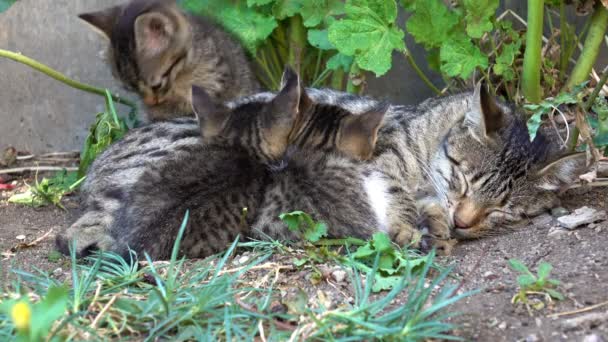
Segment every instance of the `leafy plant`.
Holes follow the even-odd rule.
[[[523,303],[528,307],[528,297],[532,295],[541,295],[545,296],[549,299],[563,300],[564,296],[554,288],[560,284],[559,280],[548,278],[552,269],[552,265],[546,262],[541,262],[538,267],[537,275],[533,274],[520,260],[514,259],[510,259],[509,264],[511,268],[520,274],[517,278],[517,282],[519,286],[519,291],[512,299],[512,303]]]
[[[67,309],[68,297],[68,291],[65,287],[57,286],[51,286],[48,290],[43,299],[36,303],[32,303],[26,296],[16,299],[3,302],[0,306],[0,310],[11,319],[16,332],[16,341],[42,341],[48,336],[54,322],[64,315]]]
[[[291,231],[301,233],[305,240],[313,243],[319,241],[323,237],[327,236],[327,225],[322,222],[315,222],[309,214],[301,211],[295,211],[288,213],[284,213],[279,216]]]
[[[8,199],[8,202],[26,205],[34,207],[38,207],[50,204],[55,205],[65,210],[65,209],[61,203],[61,200],[65,194],[73,192],[81,183],[85,177],[79,178],[77,172],[67,172],[65,169],[58,172],[51,179],[43,178],[41,181],[35,180],[36,183],[32,186],[28,186],[28,189],[23,193],[15,194]]]
[[[129,129],[124,119],[118,117],[113,102],[110,92],[106,89],[105,101],[106,107],[105,112],[97,114],[95,123],[91,125],[90,130],[81,153],[78,174],[80,177],[84,177],[88,168],[95,158],[110,145],[124,136]]]

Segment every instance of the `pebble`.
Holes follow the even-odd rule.
[[[574,229],[579,226],[584,225],[598,221],[605,220],[606,218],[606,212],[602,210],[600,211],[595,209],[584,206],[577,209],[572,214],[564,216],[558,217],[557,222],[563,227],[570,229]]]
[[[347,275],[347,274],[344,270],[338,269],[340,270],[336,270],[331,273],[332,277],[335,281],[339,283],[344,281]]]
[[[566,230],[559,227],[551,227],[547,235],[548,237],[557,238],[562,238],[560,237],[567,233],[567,231]]]
[[[567,330],[572,329],[578,328],[589,324],[593,324],[599,322],[603,322],[608,320],[608,311],[606,312],[594,312],[568,319],[563,320],[561,323],[562,327]]]
[[[602,231],[602,227],[599,226],[597,227],[593,230],[597,233],[601,233]]]
[[[503,322],[501,322],[498,326],[499,329],[504,330],[507,328],[507,324],[504,320]]]
[[[26,239],[26,236],[24,235],[19,235],[15,237],[17,238],[15,239],[22,241]]]
[[[569,212],[566,208],[560,207],[556,207],[551,210],[551,215],[556,218],[570,214],[569,213]]]
[[[63,272],[62,268],[58,268],[54,270],[52,271],[54,272],[52,272],[55,277],[57,277],[63,274]]]
[[[528,335],[525,339],[525,342],[536,342],[540,341],[540,340],[536,334],[530,334],[532,335]]]
[[[604,339],[600,336],[596,334],[591,334],[585,336],[582,341],[585,342],[604,342]]]
[[[552,224],[554,220],[553,216],[552,216],[548,214],[543,214],[541,215],[536,217],[532,219],[534,225],[539,226],[546,226]]]
[[[245,255],[244,255],[240,257],[235,261],[237,262],[232,262],[236,265],[242,265],[246,263],[249,259],[249,256]]]

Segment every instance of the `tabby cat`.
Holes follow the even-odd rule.
[[[191,96],[192,85],[204,88],[213,98],[223,101],[254,93],[258,90],[258,85],[242,47],[233,37],[209,20],[182,12],[173,0],[134,0],[127,4],[113,7],[101,11],[81,14],[79,17],[89,23],[110,40],[108,58],[114,74],[127,88],[140,94],[148,110],[149,119],[154,121],[192,115]]]
[[[556,191],[575,181],[585,168],[585,154],[558,156],[558,147],[550,143],[541,132],[530,142],[526,125],[520,114],[489,95],[484,87],[478,86],[475,91],[428,100],[414,107],[394,106],[389,109],[380,129],[374,155],[369,162],[387,184],[388,193],[393,195],[385,206],[391,209],[395,201],[406,207],[408,202],[415,202],[417,211],[401,212],[403,225],[391,228],[394,239],[401,244],[420,238],[420,221],[427,223],[426,238],[439,247],[450,247],[451,243],[444,243],[453,237],[463,239],[483,236],[500,224],[518,221],[529,216],[538,215],[558,202]],[[375,100],[325,90],[321,96],[312,96],[317,101],[337,105],[353,113],[364,112],[377,104]]]
[[[331,207],[337,198],[334,194],[328,199],[318,196],[307,202],[315,189],[322,194],[328,191],[340,191],[340,197],[352,193],[353,202],[340,203],[336,208],[351,207],[327,218],[328,224],[350,222],[349,227],[358,227],[347,232],[337,228],[331,234],[369,237],[377,224],[363,185],[365,178],[360,172],[348,180],[353,186],[342,184],[340,189],[330,187],[341,173],[338,168],[365,167],[357,158],[364,158],[371,153],[386,107],[380,103],[360,115],[355,116],[336,106],[315,104],[308,98],[295,73],[287,69],[284,76],[283,89],[276,95],[265,93],[223,105],[215,103],[203,90],[193,88],[193,104],[200,121],[201,140],[195,120],[184,118],[149,125],[129,132],[125,138],[109,148],[92,165],[82,191],[85,213],[65,232],[58,236],[57,245],[62,252],[67,253],[70,241],[75,238],[78,255],[86,255],[93,249],[111,250],[126,255],[127,246],[139,252],[145,251],[155,258],[166,258],[169,254],[180,222],[186,210],[191,209],[189,224],[182,245],[182,252],[190,257],[202,257],[221,250],[239,234],[252,235],[250,227],[262,227],[259,231],[277,231],[276,237],[288,237],[275,228],[282,225],[274,220],[281,212],[279,203],[263,204],[276,198],[305,209],[303,202]],[[298,196],[275,191],[286,183],[285,176],[297,179],[293,186],[310,185]],[[270,213],[273,218],[268,225],[259,222],[258,218]],[[339,151],[356,158],[352,159],[328,151]],[[294,146],[284,159],[287,144]],[[305,172],[312,168],[322,172]],[[265,215],[257,215],[263,208]]]

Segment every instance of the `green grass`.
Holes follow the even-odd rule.
[[[433,338],[459,339],[450,334],[455,327],[445,320],[454,314],[446,311],[446,307],[470,294],[456,294],[457,284],[448,279],[449,269],[436,270],[433,253],[423,257],[423,264],[405,263],[399,277],[390,291],[377,294],[373,292],[384,257],[382,253],[376,253],[368,270],[355,266],[362,261],[355,258],[356,250],[325,261],[340,264],[348,275],[352,289],[353,302],[326,309],[323,305],[309,305],[305,292],[301,291],[302,298],[288,312],[272,310],[271,304],[281,293],[272,286],[255,286],[247,280],[248,273],[275,263],[271,258],[278,257],[288,260],[301,251],[277,241],[252,241],[238,244],[238,239],[222,254],[198,261],[185,260],[178,257],[179,242],[187,221],[186,216],[169,262],[151,262],[149,256],[143,256],[145,262],[138,261],[138,257],[133,251],[127,260],[110,253],[101,253],[81,261],[71,254],[71,279],[63,283],[42,271],[28,272],[12,270],[17,279],[0,287],[0,341],[34,341],[39,336],[47,336],[50,341],[101,340],[212,340],[252,341],[262,336],[270,341],[294,339],[347,341],[364,339],[411,341]],[[234,266],[232,259],[237,248],[251,255],[244,265]],[[31,316],[14,311],[16,303],[26,303]]]

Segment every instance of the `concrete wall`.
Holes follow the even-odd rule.
[[[12,145],[21,150],[35,152],[80,150],[88,128],[95,118],[95,114],[103,109],[103,98],[76,90],[50,78],[28,67],[7,59],[0,58],[0,150]],[[78,13],[97,9],[121,2],[117,0],[20,0],[6,11],[0,14],[0,48],[20,52],[64,73],[71,78],[93,85],[110,88],[113,92],[120,89],[114,80],[102,57],[105,45],[103,40],[77,17]]]
[[[95,118],[95,114],[103,109],[103,99],[71,88],[16,62],[0,58],[0,151],[11,145],[22,151],[38,152],[79,150],[86,136],[88,128]],[[110,6],[127,0],[20,0],[7,11],[0,14],[0,48],[21,52],[66,74],[73,79],[128,95],[114,80],[103,59],[106,42],[77,18],[76,14]],[[368,77],[367,93],[401,104],[415,104],[433,95],[432,91],[422,83],[403,55],[395,53],[392,71],[380,78]],[[406,42],[418,64],[435,85],[439,87],[443,84],[440,75],[427,69],[424,50],[408,36]],[[507,8],[515,10],[525,18],[525,0],[503,0],[499,12]],[[575,18],[572,14],[568,20],[574,20],[580,27],[586,18]],[[406,20],[402,13],[399,19],[401,24]]]

